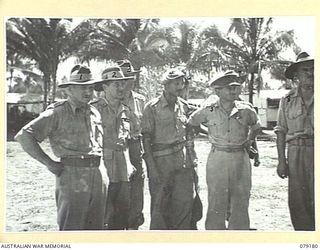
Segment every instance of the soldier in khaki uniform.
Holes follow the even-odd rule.
[[[297,81],[297,86],[290,91],[286,96],[281,99],[279,108],[277,125],[275,131],[277,135],[278,162],[277,172],[280,177],[289,179],[289,205],[291,220],[295,230],[302,230],[311,231],[315,230],[315,215],[314,192],[314,59],[309,56],[306,52],[302,52],[297,56],[297,61],[289,66],[285,72],[285,76],[289,79]],[[288,143],[287,160],[285,149]]]
[[[130,110],[130,139],[128,140],[130,160],[132,165],[136,168],[136,172],[133,177],[131,181],[131,199],[129,215],[129,229],[133,230],[137,230],[139,226],[143,224],[144,220],[143,209],[144,193],[144,182],[145,172],[142,165],[142,156],[143,152],[142,148],[141,121],[143,111],[145,104],[145,97],[138,93],[133,90],[135,86],[135,82],[140,71],[135,71],[130,61],[126,60],[117,61],[118,66],[120,67],[125,77],[134,77],[134,79],[127,80],[124,99],[122,101]]]
[[[92,106],[88,104],[93,94],[93,85],[95,82],[92,78],[90,69],[83,66],[77,65],[71,70],[70,81],[59,85],[59,87],[67,89],[68,99],[51,105],[37,118],[22,128],[16,136],[16,140],[20,142],[24,150],[34,158],[45,165],[56,177],[56,201],[58,213],[58,224],[60,230],[94,230],[103,229],[103,222],[106,199],[107,177],[104,168],[99,168],[102,150],[102,135],[101,118],[99,112]],[[61,161],[56,161],[50,158],[42,149],[39,144],[47,137],[49,138],[51,147],[54,153]]]
[[[248,211],[251,183],[251,166],[247,150],[258,133],[260,126],[258,117],[254,109],[247,102],[239,101],[235,101],[237,97],[237,88],[240,84],[240,80],[237,74],[231,72],[211,82],[219,99],[205,107],[199,109],[191,115],[188,123],[194,126],[198,126],[203,123],[208,126],[209,141],[211,142],[212,148],[209,154],[207,163],[206,174],[208,189],[208,208],[205,226],[207,230],[222,230],[226,229],[226,217],[230,201],[230,216],[228,226],[228,230],[249,230],[249,216]]]
[[[92,105],[96,107],[101,114],[103,130],[104,134],[103,139],[103,160],[108,173],[109,181],[106,214],[105,222],[108,230],[119,230],[128,229],[128,224],[130,204],[130,180],[135,170],[131,164],[129,159],[128,146],[128,140],[130,137],[130,109],[121,102],[125,93],[126,80],[133,78],[125,77],[120,68],[116,66],[112,66],[105,69],[102,73],[102,81],[94,86],[96,91],[104,91],[105,97],[92,102]]]
[[[151,222],[150,229],[161,230],[191,229],[192,225],[191,221],[193,202],[193,176],[192,171],[185,171],[185,156],[184,151],[186,130],[185,132],[187,106],[180,99],[181,92],[184,87],[184,73],[176,69],[170,69],[165,73],[163,82],[164,88],[163,94],[147,103],[142,118],[142,130],[144,150],[145,150],[144,156],[147,166],[151,199]]]

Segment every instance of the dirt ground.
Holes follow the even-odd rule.
[[[56,222],[56,208],[54,195],[55,189],[55,178],[45,167],[29,156],[23,151],[17,142],[7,142],[6,188],[5,192],[6,204],[6,231],[11,232],[34,231],[54,231],[58,230]],[[280,179],[276,174],[277,155],[275,141],[258,141],[261,165],[258,167],[252,167],[252,187],[249,211],[251,223],[251,227],[259,231],[293,231],[290,220],[287,202],[287,180]],[[207,190],[205,178],[205,169],[206,161],[210,146],[207,139],[201,138],[196,139],[196,149],[199,160],[198,175],[199,173],[200,195],[204,208],[203,212],[204,216],[198,223],[198,230],[204,230],[204,225],[207,206]],[[145,223],[139,228],[142,230],[148,230],[150,221],[150,215],[149,211],[150,203],[150,196],[146,179],[145,188],[145,202],[144,207]],[[42,146],[45,150],[49,150],[48,142],[44,142]]]

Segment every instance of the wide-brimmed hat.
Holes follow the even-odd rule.
[[[168,70],[164,73],[163,78],[162,84],[166,84],[168,81],[176,79],[183,77],[187,76],[186,75],[183,71],[177,68],[173,68]]]
[[[101,79],[96,85],[95,83],[94,89],[97,91],[103,91],[102,84],[112,81],[116,81],[131,80],[135,78],[133,77],[125,77],[120,67],[116,66],[110,66],[112,67],[108,67],[102,72]]]
[[[289,66],[287,68],[285,72],[285,77],[289,79],[293,79],[294,77],[294,72],[298,71],[297,70],[297,66],[300,64],[313,61],[315,60],[306,52],[301,52],[297,57],[296,62],[293,63]]]
[[[57,86],[63,88],[68,86],[71,85],[89,85],[94,84],[98,81],[95,79],[93,79],[91,72],[91,70],[86,66],[80,65],[78,64],[73,67],[70,74],[69,81],[64,83],[61,83]]]
[[[246,75],[240,76],[239,75],[239,74],[234,71],[226,71],[222,76],[218,76],[218,77],[214,79],[209,82],[209,86],[219,88],[221,88],[229,85],[230,86],[239,86],[245,81]]]
[[[132,65],[130,61],[126,59],[122,60],[120,60],[116,62],[121,69],[124,75],[124,76],[128,77],[126,76],[133,76],[141,71],[139,70],[135,70]]]

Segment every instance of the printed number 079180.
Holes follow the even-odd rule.
[[[300,244],[300,248],[307,249],[317,249],[318,248],[318,244]]]

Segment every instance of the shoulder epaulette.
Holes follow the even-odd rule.
[[[53,109],[57,107],[61,106],[68,100],[60,100],[62,101],[58,101],[49,105],[47,108],[48,109]]]
[[[252,104],[249,102],[242,100],[237,100],[236,103],[240,103],[246,105],[247,105],[252,108],[253,108],[253,104]]]
[[[253,107],[254,106],[250,103],[245,101],[235,101],[235,107],[238,109],[245,109],[249,108],[252,109]]]

